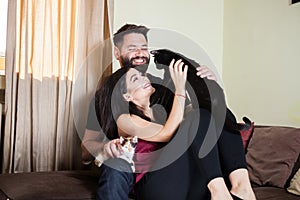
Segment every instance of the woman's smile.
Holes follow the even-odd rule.
[[[147,89],[152,86],[151,85],[150,83],[146,83],[144,86],[144,89]]]

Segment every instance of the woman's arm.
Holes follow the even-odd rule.
[[[137,136],[142,139],[149,141],[162,142],[166,142],[170,140],[179,125],[182,121],[185,108],[185,87],[187,72],[187,66],[184,66],[184,69],[182,71],[183,64],[179,59],[174,65],[174,59],[169,66],[170,74],[175,86],[175,94],[171,111],[165,125],[162,125],[155,123],[147,121],[135,115],[126,114],[122,114],[117,120],[117,125],[119,129],[119,134],[125,136]]]

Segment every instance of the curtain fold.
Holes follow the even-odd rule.
[[[81,165],[81,154],[80,143],[84,130],[89,102],[95,90],[99,78],[105,70],[111,71],[111,62],[112,58],[110,37],[112,28],[113,0],[21,0],[9,0],[6,62],[5,130],[4,134],[2,168],[2,173],[41,171],[61,170],[66,169],[79,169]]]

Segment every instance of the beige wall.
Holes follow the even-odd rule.
[[[114,32],[120,27],[126,23],[142,24],[151,28],[168,30],[171,31],[176,31],[202,47],[207,53],[210,58],[210,61],[202,60],[201,58],[202,64],[207,64],[212,65],[209,61],[213,62],[218,72],[221,73],[222,66],[223,36],[223,0],[184,0],[186,1],[178,0],[153,0],[149,1],[143,0],[115,0]],[[149,47],[165,47],[164,41],[171,38],[164,38],[164,33],[161,39],[162,45],[155,46],[159,44],[149,32]],[[173,34],[172,41],[175,48],[180,45],[182,50],[181,40],[175,40],[176,36]],[[192,58],[197,59],[199,55],[195,55],[197,51],[190,50],[188,53]]]
[[[233,111],[240,117],[247,114],[256,124],[288,125],[300,127],[300,4],[289,6],[289,0],[224,0],[224,47],[223,80],[225,85],[228,102]]]

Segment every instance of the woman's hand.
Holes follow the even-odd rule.
[[[183,63],[181,59],[176,61],[176,63],[174,59],[173,59],[170,64],[169,67],[170,75],[173,81],[175,88],[175,93],[178,94],[184,95],[186,90],[185,87],[187,76],[187,74],[188,66]],[[184,69],[183,67],[184,64]]]

